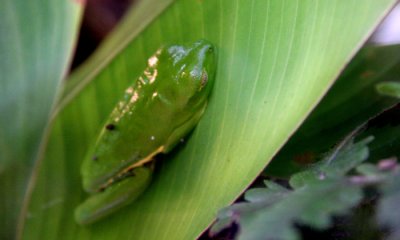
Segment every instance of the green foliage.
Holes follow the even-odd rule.
[[[239,203],[225,209],[218,214],[218,220],[211,230],[212,233],[216,233],[226,227],[234,221],[238,223],[240,229],[237,238],[249,240],[252,239],[277,239],[288,240],[299,239],[299,236],[295,228],[295,224],[308,225],[315,228],[324,229],[331,225],[331,216],[346,212],[349,209],[357,204],[362,198],[362,194],[361,187],[355,184],[349,184],[349,180],[344,177],[347,172],[351,170],[361,162],[367,159],[368,155],[367,145],[372,139],[368,138],[353,145],[351,141],[341,146],[325,159],[314,166],[309,170],[293,175],[289,182],[293,189],[290,190],[275,186],[269,181],[266,182],[267,188],[261,189],[252,189],[245,193],[245,199],[249,203]],[[221,219],[224,224],[218,223]]]
[[[225,0],[217,1],[177,0],[140,32],[123,23],[114,36],[128,36],[123,43],[106,45],[86,64],[73,75],[59,105],[42,159],[35,172],[37,177],[32,184],[32,193],[27,209],[31,216],[25,219],[22,235],[26,239],[55,239],[63,228],[63,239],[89,238],[104,239],[115,238],[115,232],[119,237],[138,239],[194,239],[213,221],[216,211],[230,202],[253,180],[306,117],[333,82],[343,67],[392,5],[395,0],[373,1],[359,5],[357,0],[336,3],[307,1],[259,1]],[[79,169],[82,159],[103,122],[125,89],[143,70],[149,56],[162,45],[173,43],[179,44],[195,41],[201,38],[207,39],[216,46],[218,59],[215,83],[207,110],[191,135],[178,151],[164,157],[163,161],[158,163],[153,181],[148,189],[136,202],[119,213],[89,227],[80,227],[73,221],[72,211],[86,196],[82,190]],[[133,11],[126,19],[139,15]]]
[[[18,235],[25,239],[194,239],[209,225],[218,209],[232,201],[260,172],[303,121],[333,83],[343,68],[394,4],[395,0],[367,0],[360,4],[358,0],[341,1],[285,0],[279,1],[215,0],[140,0],[122,23],[91,59],[69,77],[58,104],[54,101],[60,80],[66,75],[67,65],[71,55],[81,10],[80,1],[62,1],[36,0],[27,2],[4,0],[0,9],[0,69],[2,74],[0,78],[0,113],[0,186],[2,190],[0,211],[1,239],[15,236],[16,215],[22,210]],[[155,177],[150,188],[137,203],[119,214],[89,228],[80,227],[73,220],[73,210],[86,196],[82,190],[79,169],[82,159],[105,118],[125,88],[143,69],[146,59],[163,44],[191,42],[204,37],[218,47],[218,69],[216,83],[209,106],[203,119],[184,145],[157,166]],[[246,198],[264,202],[263,194],[272,195],[278,199],[292,192],[268,181],[268,186],[277,193],[249,193]],[[343,210],[334,207],[324,214],[309,215],[326,220],[326,214]],[[22,207],[21,201],[27,185],[29,190]],[[340,206],[351,206],[354,196]],[[309,196],[300,197],[308,207]],[[279,169],[290,168],[282,161]],[[50,118],[52,105],[56,107]],[[27,177],[32,176],[28,184]]]
[[[382,82],[400,79],[400,45],[379,46],[368,45],[361,49],[341,74],[330,90],[302,125],[279,152],[266,170],[269,175],[289,176],[294,171],[298,171],[306,164],[314,162],[319,159],[320,155],[327,152],[338,140],[343,138],[353,129],[362,124],[369,119],[377,115],[385,109],[389,108],[399,101],[396,98],[384,97],[376,91],[376,85]],[[370,134],[375,136],[383,129],[380,129]],[[382,141],[374,141],[373,145],[382,143]]]
[[[398,82],[383,82],[379,84],[378,83],[376,87],[378,92],[384,95],[393,97],[400,98],[400,83]]]
[[[294,223],[305,225],[309,225],[315,228],[323,229],[331,225],[330,219],[332,214],[344,213],[344,212],[358,203],[362,196],[360,189],[353,185],[348,185],[345,181],[331,180],[326,180],[322,183],[314,182],[289,193],[275,193],[281,195],[282,199],[275,198],[274,201],[267,197],[258,201],[245,204],[237,204],[230,208],[226,209],[218,215],[218,222],[221,218],[234,217],[239,224],[240,232],[237,239],[299,239],[298,234],[294,227]],[[212,231],[218,231],[227,224],[216,227],[212,227]],[[265,194],[258,190],[265,197],[270,190],[265,188]]]
[[[368,158],[369,152],[367,146],[373,139],[372,137],[367,138],[353,145],[353,137],[355,136],[350,136],[350,138],[345,140],[331,153],[327,157],[321,161],[317,163],[309,170],[304,171],[293,175],[290,179],[290,186],[296,189],[308,184],[322,180],[329,179],[334,179],[342,177],[355,167]]]
[[[376,127],[389,129],[382,132],[375,141],[382,141],[386,146],[393,145],[394,149],[400,146],[398,142],[384,141],[385,136],[391,140],[391,135],[398,137],[399,124],[392,124],[394,119],[389,117],[399,113],[399,107],[396,106],[364,124],[364,132],[360,132],[360,128],[354,131],[322,160],[314,164],[306,170],[292,175],[289,181],[290,189],[270,181],[265,181],[267,188],[257,188],[248,190],[244,196],[245,202],[240,202],[220,211],[217,222],[211,227],[211,234],[215,235],[235,222],[239,229],[236,239],[263,239],[286,240],[300,239],[299,226],[306,226],[320,230],[333,227],[332,216],[351,215],[349,210],[358,205],[369,189],[369,198],[376,198],[380,197],[377,201],[376,212],[377,224],[373,228],[382,230],[380,234],[387,235],[388,239],[398,239],[400,235],[400,215],[397,210],[400,199],[400,167],[396,157],[381,159],[377,164],[363,163],[369,158],[372,162],[379,154],[371,154],[368,145],[372,145],[372,137],[368,137],[354,144],[353,139],[373,132]],[[358,225],[362,225],[367,219],[359,219]],[[394,152],[385,152],[386,156],[390,156]],[[372,150],[380,152],[379,147]],[[371,196],[371,188],[375,189]],[[380,148],[384,148],[381,143]]]

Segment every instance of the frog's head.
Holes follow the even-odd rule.
[[[166,49],[169,59],[169,65],[173,73],[175,85],[173,89],[173,98],[176,102],[177,106],[181,106],[184,110],[186,107],[193,109],[194,106],[203,105],[207,99],[213,84],[216,66],[215,49],[212,44],[205,40],[200,40],[190,45],[184,46],[171,46]],[[171,89],[171,85],[169,85],[169,89]]]
[[[209,95],[213,86],[214,78],[216,67],[216,55],[214,46],[206,40],[200,40],[188,46],[172,46],[166,49],[169,58],[168,60],[170,69],[174,72],[172,80],[174,84],[169,83],[164,93],[169,93],[167,97],[176,108],[175,128],[166,145],[166,151],[173,146],[196,125],[203,113],[207,105]]]

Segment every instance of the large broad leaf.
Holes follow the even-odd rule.
[[[16,220],[21,208],[22,201],[30,171],[34,161],[42,135],[48,121],[51,108],[54,102],[60,81],[66,73],[78,27],[79,19],[82,7],[80,1],[50,0],[35,0],[31,1],[17,0],[1,0],[0,6],[0,134],[0,239],[11,239],[15,232]]]
[[[230,203],[252,181],[300,124],[333,82],[340,71],[393,4],[394,0],[367,0],[360,4],[358,0],[342,1],[243,1],[224,0],[216,1],[181,0],[175,2],[136,37],[121,44],[117,53],[101,62],[91,65],[77,73],[87,86],[83,87],[75,81],[65,94],[54,123],[41,163],[38,167],[22,234],[25,239],[80,239],[193,239],[211,223],[220,208]],[[203,37],[214,43],[218,51],[218,68],[215,85],[206,113],[194,131],[182,147],[159,163],[151,186],[137,202],[105,220],[88,227],[80,227],[73,221],[73,210],[86,196],[81,189],[79,169],[84,155],[116,101],[123,94],[124,88],[138,76],[145,66],[147,58],[159,47],[167,43],[182,43],[196,40]],[[126,26],[119,31],[136,31]]]

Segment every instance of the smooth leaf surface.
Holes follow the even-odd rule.
[[[377,1],[369,0],[360,5],[358,1],[242,1],[222,0],[216,1],[178,0],[168,8],[108,62],[99,68],[87,69],[89,82],[76,97],[67,98],[65,104],[60,104],[59,114],[55,118],[42,163],[38,167],[38,172],[25,221],[23,239],[193,239],[210,224],[219,209],[228,204],[254,179],[316,104],[348,61],[393,4],[394,0]],[[135,203],[109,218],[90,227],[79,227],[73,220],[73,209],[86,197],[81,188],[79,169],[84,155],[116,101],[123,93],[125,87],[138,76],[145,66],[147,58],[159,47],[168,43],[182,43],[196,40],[203,37],[215,44],[218,52],[218,65],[216,81],[209,104],[204,116],[192,134],[178,150],[162,159],[158,164],[154,179],[148,191]]]
[[[16,231],[16,221],[21,208],[23,196],[25,192],[28,178],[38,150],[39,144],[48,121],[51,109],[55,101],[57,90],[63,77],[66,73],[71,56],[76,35],[82,7],[82,3],[77,1],[53,0],[35,0],[31,1],[15,0],[1,0],[0,5],[0,132],[0,231],[0,239],[12,239]]]

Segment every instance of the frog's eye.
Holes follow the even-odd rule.
[[[206,84],[207,84],[208,80],[208,75],[206,71],[204,70],[203,70],[201,78],[200,88],[199,90],[203,89]]]

